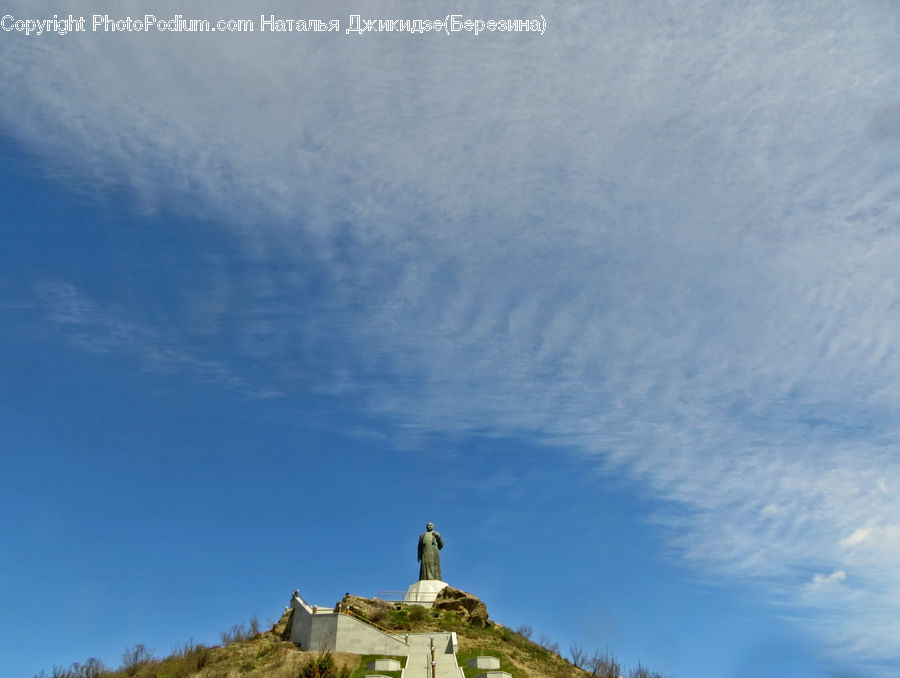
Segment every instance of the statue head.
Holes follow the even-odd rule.
[[[434,526],[433,523],[429,522],[428,524],[427,522],[426,529],[428,531],[432,531],[434,530]]]

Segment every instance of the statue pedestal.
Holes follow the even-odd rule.
[[[404,599],[406,603],[422,605],[428,607],[432,607],[435,599],[440,591],[449,585],[447,583],[439,580],[419,580],[411,585],[408,590]]]

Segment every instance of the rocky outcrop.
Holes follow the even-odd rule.
[[[278,621],[276,621],[271,630],[271,633],[280,639],[286,641],[290,640],[291,627],[293,619],[293,611],[291,608],[287,608]]]
[[[397,619],[391,620],[391,612],[405,610],[409,611],[409,617],[403,616],[406,622],[398,628],[410,630],[410,620],[416,630],[423,622],[426,628],[438,625],[433,615],[426,608],[399,602],[390,602],[375,598],[364,598],[347,593],[338,605],[349,611],[357,617],[377,623],[384,623],[390,628],[396,628]],[[433,606],[433,611],[451,611],[463,621],[476,628],[485,628],[491,624],[485,604],[472,594],[447,586],[438,593]]]
[[[375,598],[364,598],[347,593],[339,604],[357,616],[377,623],[383,619],[387,612],[394,608],[396,604],[385,601]]]
[[[485,604],[472,594],[447,586],[439,592],[434,602],[434,609],[453,611],[473,626],[483,628],[490,624]]]

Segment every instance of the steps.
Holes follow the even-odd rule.
[[[431,636],[427,634],[411,634],[409,638],[409,654],[403,678],[431,678],[431,655],[430,642]],[[461,673],[457,664],[455,655],[450,647],[441,647],[441,638],[435,637],[435,678],[461,678]]]

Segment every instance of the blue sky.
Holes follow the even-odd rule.
[[[415,538],[429,519],[445,537],[444,578],[484,599],[494,619],[513,627],[528,623],[563,647],[608,648],[628,667],[640,662],[676,678],[891,676],[900,672],[900,466],[898,152],[900,148],[900,10],[895,3],[650,2],[461,4],[428,8],[394,1],[367,8],[353,3],[119,3],[116,14],[256,19],[254,34],[98,33],[32,36],[0,32],[0,451],[0,503],[5,547],[0,553],[0,650],[4,675],[21,676],[95,655],[114,665],[123,649],[142,642],[162,653],[192,636],[204,643],[252,614],[271,622],[297,586],[311,602],[331,605],[347,591],[365,595],[407,587],[416,576]],[[345,34],[352,13],[372,18],[547,17],[546,34]],[[260,13],[341,20],[341,33],[260,34]],[[22,18],[113,12],[105,6],[63,2],[7,2],[2,13]]]

